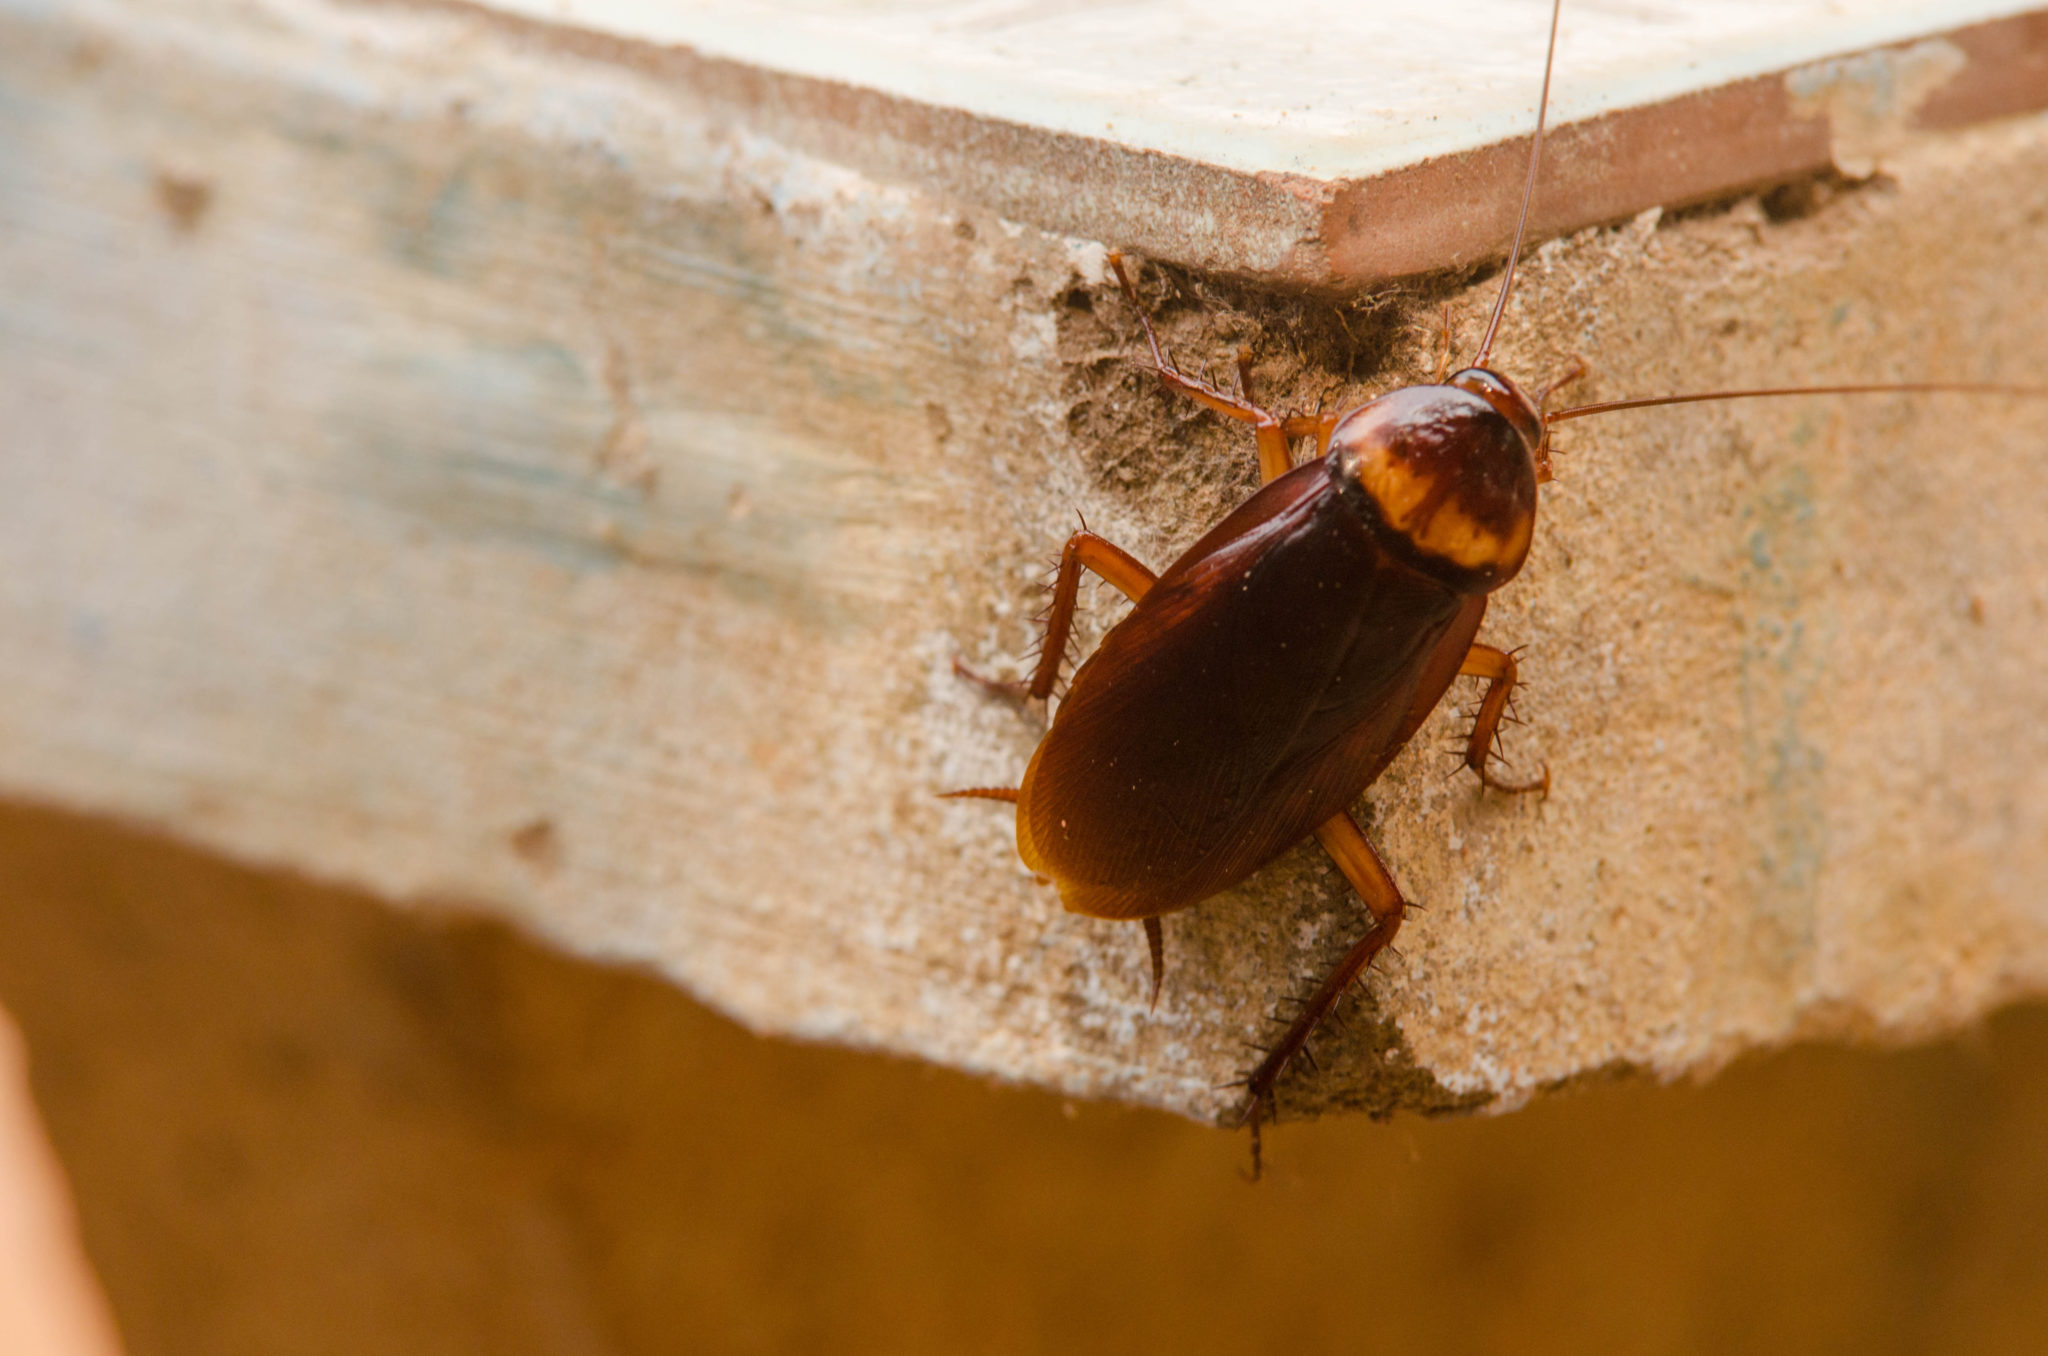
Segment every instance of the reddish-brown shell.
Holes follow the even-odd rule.
[[[1273,481],[1215,527],[1166,572],[1078,671],[1021,784],[1017,842],[1025,864],[1056,881],[1069,910],[1105,918],[1142,918],[1179,910],[1238,882],[1353,802],[1428,714],[1454,677],[1484,611],[1484,596],[1464,597],[1390,554],[1332,477],[1332,464],[1319,459]]]

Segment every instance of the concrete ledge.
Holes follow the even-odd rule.
[[[1068,917],[1016,866],[1001,813],[931,796],[1021,770],[1035,727],[949,675],[954,651],[994,665],[1025,650],[1042,562],[1075,518],[1162,564],[1250,488],[1244,440],[1163,396],[1137,369],[1133,320],[1100,271],[1118,231],[1006,218],[971,197],[822,158],[692,87],[460,11],[192,3],[0,10],[0,420],[0,790],[153,824],[226,853],[366,886],[391,899],[486,908],[586,954],[643,960],[759,1029],[893,1049],[1001,1076],[1215,1116],[1277,996],[1323,966],[1359,924],[1333,872],[1307,850],[1168,926],[1167,996],[1149,1015],[1136,932]],[[1558,787],[1546,803],[1504,805],[1442,775],[1446,710],[1368,797],[1373,832],[1424,914],[1351,1035],[1283,1091],[1289,1108],[1508,1105],[1542,1087],[1621,1067],[1677,1076],[1798,1035],[1918,1038],[2048,986],[2048,742],[2033,714],[2048,647],[2048,468],[2040,412],[1996,401],[1883,399],[1715,407],[1571,425],[1528,574],[1496,603],[1487,638],[1532,647],[1518,761],[1547,760]],[[1533,257],[1498,358],[1535,379],[1582,353],[1596,365],[1587,398],[1754,383],[1928,377],[2032,381],[2048,362],[2048,127],[2038,115],[1885,145],[1880,173],[1572,235]],[[1430,370],[1440,301],[1469,351],[1492,289],[1451,279],[1354,296],[1179,261],[1145,274],[1171,339],[1193,361],[1257,338],[1260,380],[1282,406],[1355,398]]]

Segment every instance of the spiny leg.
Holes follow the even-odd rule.
[[[1122,256],[1113,252],[1108,259],[1121,287],[1139,317],[1146,336],[1154,368],[1162,383],[1212,410],[1253,426],[1258,452],[1261,483],[1270,482],[1293,468],[1291,449],[1281,421],[1254,403],[1250,390],[1248,361],[1240,354],[1239,369],[1245,388],[1242,396],[1230,394],[1208,382],[1184,373],[1175,365],[1158,338],[1150,318],[1123,265]]]
[[[1312,436],[1316,439],[1316,456],[1321,457],[1327,455],[1334,429],[1341,419],[1341,415],[1334,412],[1319,412],[1312,415],[1289,416],[1281,421],[1284,436],[1290,443],[1297,438]]]
[[[1339,412],[1322,410],[1320,400],[1315,414],[1286,416],[1280,419],[1280,443],[1287,453],[1287,462],[1279,467],[1281,473],[1291,468],[1293,443],[1300,438],[1313,437],[1315,441],[1315,457],[1320,458],[1328,454],[1333,433],[1342,416]],[[1252,388],[1253,378],[1248,352],[1239,352],[1240,386],[1246,401],[1253,401]],[[1270,482],[1275,476],[1263,473],[1266,463],[1262,452],[1262,483]]]
[[[1548,793],[1550,778],[1546,765],[1537,779],[1520,783],[1502,781],[1488,770],[1501,722],[1508,713],[1508,704],[1518,681],[1518,670],[1513,653],[1483,644],[1473,644],[1460,665],[1460,675],[1486,678],[1488,682],[1465,747],[1464,764],[1475,772],[1486,787],[1509,794]]]
[[[1148,592],[1158,576],[1115,544],[1084,530],[1071,536],[1063,549],[1039,661],[1032,678],[1026,683],[1005,683],[978,675],[956,657],[953,669],[963,676],[1001,693],[1042,699],[1049,695],[1070,633],[1073,613],[1077,604],[1080,569],[1086,566],[1136,602]],[[1158,917],[1142,919],[1150,955],[1152,983],[1150,1003],[1155,1009],[1163,981],[1163,928]],[[980,787],[942,793],[941,798],[975,798],[1017,803],[1020,788]]]
[[[1134,602],[1143,597],[1158,577],[1137,559],[1105,539],[1083,529],[1069,538],[1061,554],[1037,665],[1029,681],[1006,682],[982,676],[956,657],[953,666],[957,674],[1004,695],[1042,700],[1050,696],[1070,636],[1082,567],[1090,569]]]
[[[1395,882],[1355,820],[1346,811],[1326,821],[1315,830],[1318,840],[1363,900],[1375,920],[1373,928],[1357,941],[1304,1003],[1287,1030],[1245,1082],[1250,1097],[1241,1122],[1250,1126],[1254,1180],[1261,1173],[1260,1108],[1273,1105],[1276,1083],[1295,1058],[1305,1052],[1309,1040],[1380,951],[1384,950],[1398,932],[1406,906]]]

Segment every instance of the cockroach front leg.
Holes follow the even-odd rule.
[[[1327,455],[1334,429],[1341,420],[1341,415],[1334,412],[1320,412],[1310,415],[1290,416],[1282,421],[1283,434],[1290,444],[1295,438],[1314,436],[1317,458]]]
[[[1400,927],[1406,907],[1398,887],[1356,821],[1346,812],[1330,818],[1315,830],[1318,840],[1363,900],[1375,920],[1373,928],[1357,941],[1304,1003],[1287,1030],[1245,1082],[1249,1099],[1240,1123],[1250,1127],[1254,1180],[1261,1172],[1260,1126],[1261,1108],[1274,1109],[1277,1082],[1296,1057],[1303,1054],[1311,1038],[1369,966],[1373,958],[1391,943]]]
[[[1513,653],[1487,645],[1472,644],[1459,669],[1460,675],[1487,678],[1488,682],[1465,747],[1464,764],[1475,772],[1486,787],[1509,794],[1547,793],[1551,785],[1547,765],[1536,779],[1521,783],[1504,781],[1490,773],[1489,762],[1497,754],[1499,726],[1509,713],[1509,704],[1518,681],[1518,670]]]

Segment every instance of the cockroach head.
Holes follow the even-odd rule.
[[[1383,544],[1404,561],[1461,594],[1487,593],[1507,582],[1520,570],[1532,540],[1537,490],[1535,455],[1542,438],[1542,423],[1534,406],[1504,376],[1476,367],[1457,373],[1446,385],[1409,387],[1392,392],[1349,413],[1333,431],[1328,470],[1346,500],[1364,516]]]

